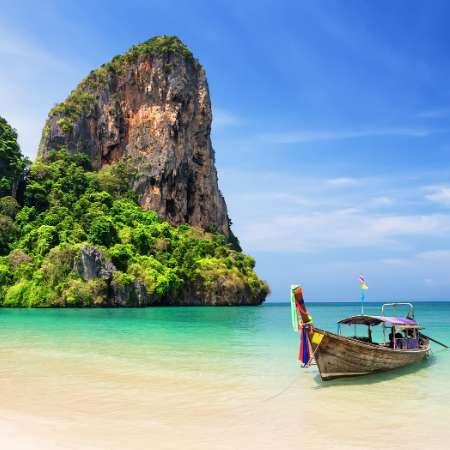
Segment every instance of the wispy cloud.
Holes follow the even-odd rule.
[[[14,59],[23,64],[37,63],[42,66],[37,67],[39,70],[43,66],[60,69],[66,69],[68,68],[64,60],[58,57],[48,50],[6,26],[4,23],[0,23],[0,54],[3,58]]]
[[[73,74],[74,68],[67,64],[65,60],[54,54],[34,39],[6,26],[0,21],[0,56],[3,67],[8,69],[0,71],[0,101],[1,109],[0,113],[18,132],[19,140],[23,153],[33,158],[36,153],[43,125],[49,109],[57,100],[61,100],[64,95],[58,94],[62,87]],[[68,93],[69,89],[61,89]]]
[[[295,215],[279,215],[264,221],[249,223],[240,228],[239,235],[251,250],[281,252],[311,252],[334,249],[367,248],[403,248],[406,244],[402,238],[425,236],[430,237],[443,236],[450,232],[450,215],[439,215],[381,216],[368,214],[364,211],[352,208],[327,212],[305,212]]]
[[[440,108],[432,109],[421,111],[416,114],[417,117],[425,119],[433,119],[444,118],[450,116],[450,108],[446,107],[447,108]]]
[[[213,127],[217,129],[233,126],[237,126],[243,123],[241,118],[234,114],[224,109],[220,108],[213,108]]]
[[[332,186],[353,186],[357,184],[359,184],[359,180],[355,179],[356,178],[344,177],[338,177],[340,178],[335,178],[327,180],[327,183]]]
[[[428,236],[442,235],[450,231],[450,215],[436,214],[431,214],[427,215],[395,216],[379,217],[374,219],[372,223],[371,228],[378,236],[397,236],[420,235],[430,235]]]
[[[428,187],[427,189],[429,192],[425,197],[432,202],[446,207],[450,207],[450,186],[445,185],[443,186],[436,186]]]
[[[406,257],[386,258],[382,259],[382,263],[390,266],[403,267],[413,267],[419,265],[426,267],[430,266],[439,267],[445,271],[445,269],[450,263],[450,249],[437,249],[433,250],[425,251],[410,254]],[[447,273],[447,279],[450,279],[450,273]]]
[[[433,250],[421,252],[417,254],[417,258],[425,260],[433,261],[448,262],[450,263],[450,249],[436,249],[438,250]]]
[[[421,138],[429,136],[443,130],[437,130],[425,128],[393,127],[385,128],[371,128],[356,130],[297,130],[285,132],[265,134],[262,139],[273,143],[284,144],[302,143],[320,141],[330,141],[356,139],[371,137],[382,137],[386,136],[397,137]]]
[[[411,181],[410,177],[353,177],[345,176],[332,178],[295,176],[272,172],[250,172],[222,173],[227,181],[225,191],[235,230],[246,250],[250,251],[301,252],[315,253],[344,251],[349,248],[386,253],[386,258],[396,258],[407,249],[420,248],[425,241],[443,242],[450,232],[450,214],[430,212],[428,200],[424,198],[424,187],[420,180]],[[259,190],[255,186],[273,187],[273,189]]]
[[[384,196],[377,196],[379,197],[375,197],[370,200],[370,205],[374,207],[385,207],[393,205],[395,201],[392,197]]]
[[[290,203],[294,205],[310,205],[313,203],[304,196],[294,194],[296,193],[291,193],[276,191],[262,191],[260,192],[256,192],[242,193],[241,196],[242,200],[250,202],[261,202],[263,201],[268,203],[277,202]]]

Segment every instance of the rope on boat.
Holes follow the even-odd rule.
[[[297,375],[295,375],[291,381],[280,391],[276,394],[272,396],[266,398],[261,401],[262,402],[264,402],[275,399],[276,398],[283,394],[289,389],[291,388],[296,381],[297,379]]]
[[[276,394],[267,398],[263,399],[262,402],[272,400],[278,397],[284,393],[295,383],[297,375],[295,375],[291,381],[280,391]],[[315,350],[310,354],[308,362],[305,364],[303,364],[302,368],[308,368],[312,366],[310,365],[314,365],[313,361],[316,353],[320,346],[322,342],[322,340],[317,346]],[[308,338],[308,344],[310,347],[310,343]]]
[[[322,339],[319,344],[318,344],[316,348],[311,355],[309,360],[308,363],[303,366],[305,368],[311,367],[313,359],[320,346],[323,341]]]
[[[265,402],[276,398],[283,394],[295,383],[297,379],[297,375],[294,375],[293,379],[280,391],[274,395],[266,398],[261,401],[261,402]],[[314,356],[321,344],[321,342],[320,342],[310,357],[308,364],[306,364],[301,367],[306,368],[307,368],[311,367]]]

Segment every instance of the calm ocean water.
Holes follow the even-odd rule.
[[[108,309],[0,309],[0,430],[24,448],[117,448],[151,448],[174,448],[181,442],[185,448],[269,448],[275,444],[283,448],[298,448],[299,439],[307,443],[309,448],[376,448],[383,432],[383,448],[448,448],[445,443],[450,419],[450,353],[434,345],[432,357],[422,364],[395,372],[353,379],[321,383],[316,368],[302,369],[297,361],[298,335],[291,330],[289,304],[268,304],[261,307]],[[424,333],[450,344],[450,303],[444,302],[416,303],[416,316],[426,329]],[[335,332],[337,319],[360,312],[358,303],[313,303],[308,305],[316,325]],[[366,313],[379,313],[379,304],[367,303]]]

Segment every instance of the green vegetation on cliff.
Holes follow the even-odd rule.
[[[10,126],[4,118],[0,117],[0,197],[12,194],[16,184],[22,173],[25,167],[26,162],[22,156],[17,141],[17,134],[14,129]]]
[[[168,304],[231,304],[238,299],[242,303],[260,303],[268,293],[267,285],[259,279],[254,271],[254,260],[238,251],[222,235],[185,225],[176,228],[158,217],[155,212],[142,209],[135,201],[135,193],[128,188],[129,177],[134,175],[133,167],[125,159],[97,172],[91,170],[88,158],[83,154],[70,154],[64,151],[51,153],[49,160],[34,162],[29,173],[21,207],[11,196],[0,199],[0,297],[0,304],[7,306],[70,306]]]
[[[57,105],[50,111],[49,116],[59,115],[60,117],[58,124],[64,132],[71,132],[73,125],[83,112],[92,113],[90,110],[94,105],[93,100],[98,93],[100,88],[105,85],[117,74],[123,74],[126,70],[128,64],[141,56],[145,56],[168,57],[172,55],[179,55],[196,65],[199,65],[189,48],[176,36],[160,35],[162,36],[156,36],[130,48],[127,52],[122,55],[117,55],[110,61],[91,71],[89,75],[80,83],[76,89],[72,91],[65,101]],[[167,69],[171,65],[167,62]]]

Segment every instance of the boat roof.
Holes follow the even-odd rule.
[[[388,323],[393,325],[409,327],[417,327],[418,323],[413,319],[401,317],[375,316],[377,315],[357,315],[356,316],[352,316],[343,319],[338,322],[340,324],[356,324],[373,325],[377,325],[381,323]]]

